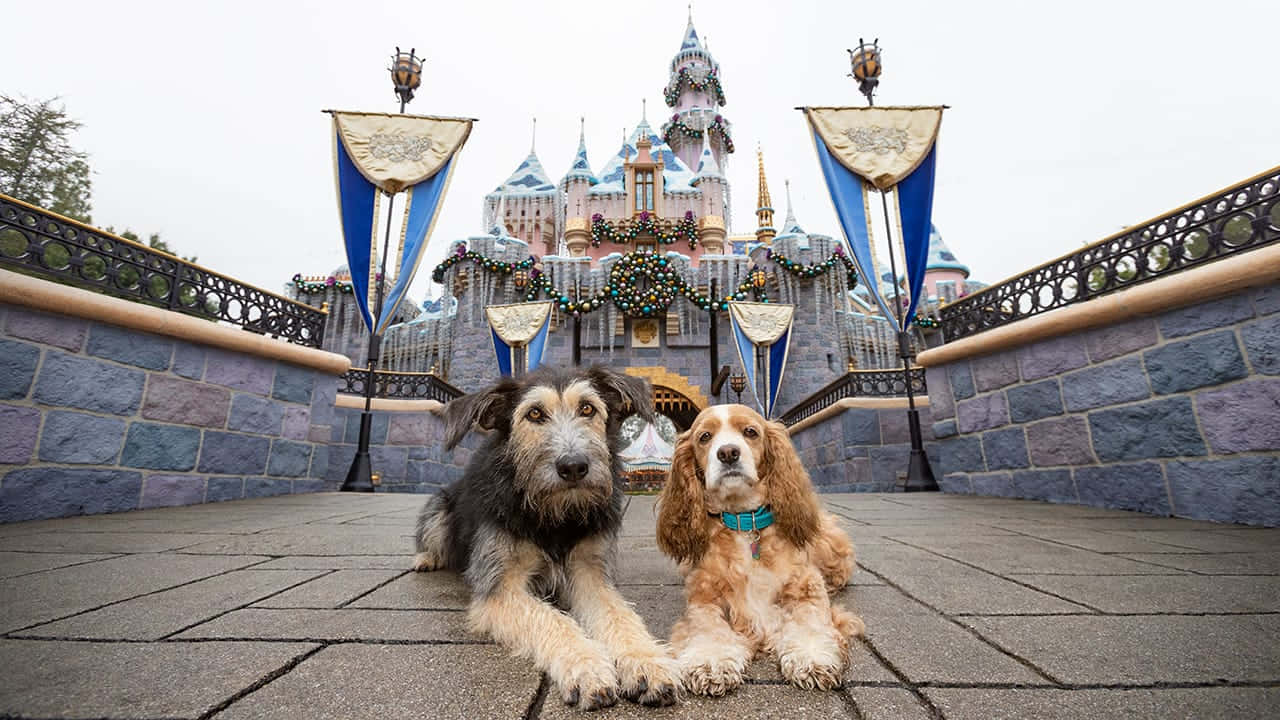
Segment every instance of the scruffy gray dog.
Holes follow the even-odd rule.
[[[414,568],[423,571],[445,568],[461,571],[473,594],[468,615],[472,630],[489,635],[548,674],[565,703],[591,710],[616,704],[618,695],[647,706],[668,705],[677,701],[678,667],[613,585],[612,570],[623,505],[618,427],[631,412],[653,420],[652,396],[648,382],[599,367],[539,370],[519,379],[505,379],[486,390],[450,402],[443,410],[446,448],[454,447],[474,426],[490,431],[488,439],[468,464],[463,477],[426,503],[419,520]]]

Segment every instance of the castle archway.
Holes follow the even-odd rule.
[[[624,372],[629,375],[648,379],[653,387],[655,411],[671,419],[679,431],[683,432],[688,429],[699,412],[710,404],[705,395],[685,378],[662,367],[653,366],[625,367]]]

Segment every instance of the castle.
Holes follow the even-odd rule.
[[[751,234],[731,235],[731,188],[724,172],[735,149],[731,124],[720,109],[727,103],[719,66],[699,38],[691,18],[671,63],[664,97],[672,113],[656,132],[644,116],[598,174],[592,170],[583,134],[567,172],[555,183],[532,148],[513,173],[483,199],[483,233],[452,242],[449,254],[432,275],[445,288],[440,299],[420,309],[408,301],[397,309],[398,322],[386,331],[380,369],[433,373],[468,392],[491,382],[498,374],[485,306],[550,298],[555,304],[544,364],[568,365],[577,353],[582,363],[608,363],[652,380],[658,405],[679,427],[701,407],[732,399],[726,386],[717,400],[710,396],[711,380],[721,365],[742,372],[724,311],[731,300],[782,302],[796,305],[790,353],[778,407],[783,410],[851,369],[899,368],[894,334],[844,255],[841,240],[803,230],[791,207],[788,185],[786,216],[777,229],[761,153],[757,151],[756,227]],[[297,277],[285,288],[291,297],[330,309],[324,348],[347,355],[362,367],[368,340],[350,293],[349,274],[342,267],[327,276]],[[936,306],[981,288],[933,230],[928,270],[914,341],[923,348]],[[875,279],[890,297],[894,278],[885,266]]]

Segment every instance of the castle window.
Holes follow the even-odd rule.
[[[650,170],[637,171],[635,175],[636,180],[635,193],[635,211],[641,211],[645,210],[652,211],[654,208],[654,173]]]

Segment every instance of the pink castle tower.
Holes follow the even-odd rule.
[[[697,35],[690,15],[680,49],[671,61],[669,81],[664,91],[666,104],[674,110],[662,127],[661,137],[687,166],[696,168],[701,159],[703,135],[709,135],[709,143],[718,166],[723,171],[727,170],[727,155],[735,150],[730,135],[730,123],[719,111],[726,101],[721,82],[719,66]]]

